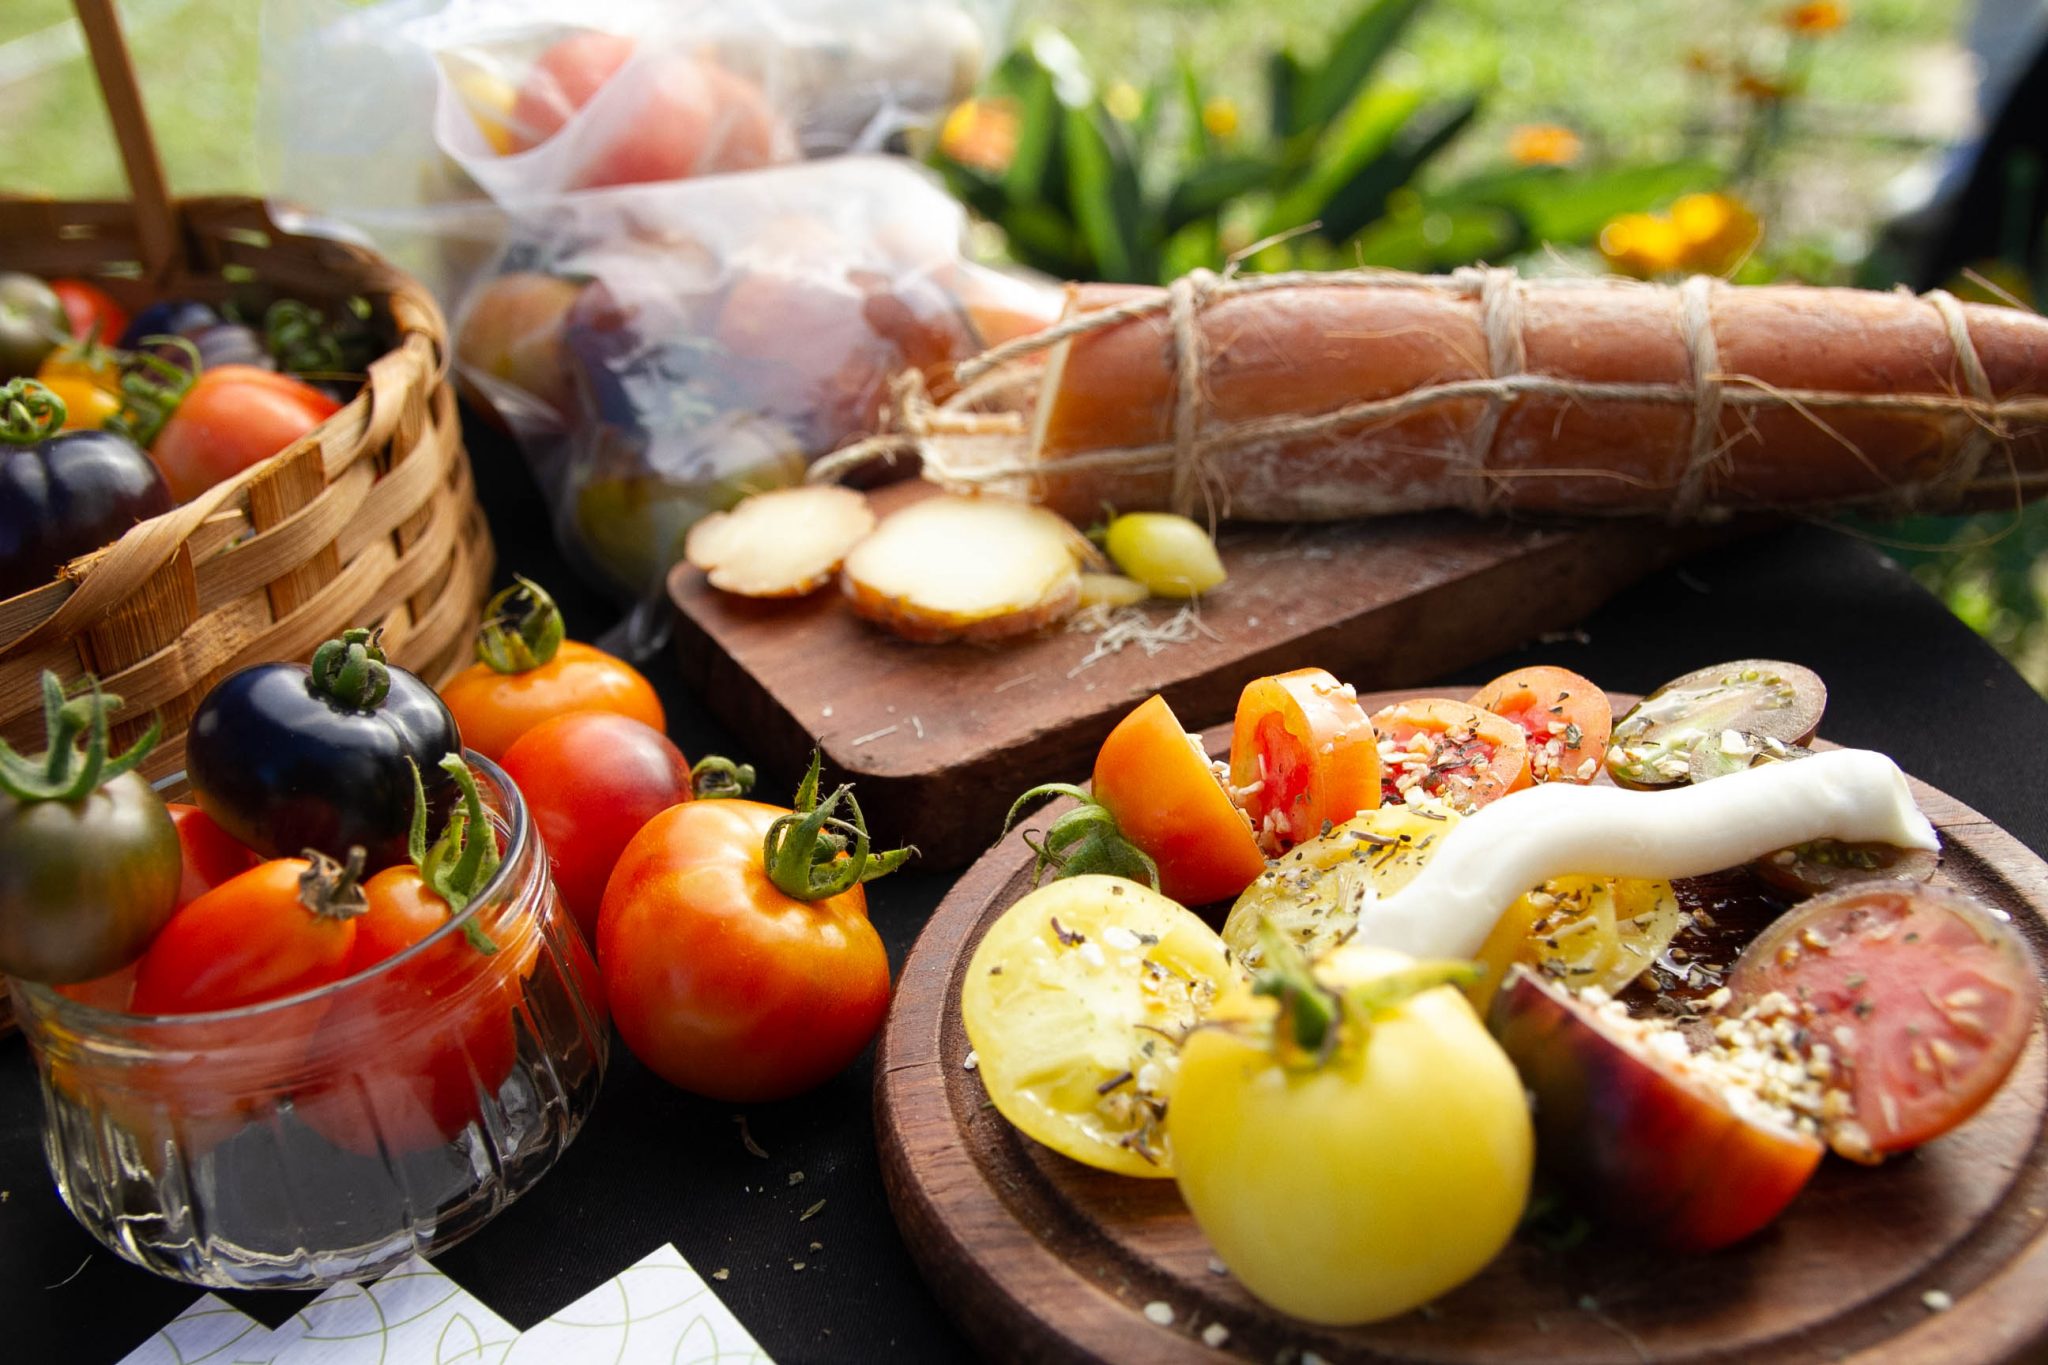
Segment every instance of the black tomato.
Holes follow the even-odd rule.
[[[370,872],[407,861],[414,788],[411,759],[423,777],[432,819],[443,820],[457,797],[456,783],[438,764],[445,754],[462,751],[456,721],[433,689],[415,675],[388,663],[369,630],[351,630],[317,650],[312,665],[272,663],[241,670],[216,684],[195,710],[188,733],[186,765],[198,805],[234,838],[270,857],[291,856],[308,847],[344,860],[352,844],[364,847]]]
[[[0,743],[0,972],[58,985],[105,976],[139,957],[175,909],[183,867],[180,840],[164,803],[135,770],[161,732],[154,727],[127,753],[114,758],[107,753],[107,713],[120,705],[119,698],[96,691],[67,700],[54,674],[45,672],[42,682],[50,746],[41,759],[29,761]]]
[[[219,311],[206,303],[190,298],[158,300],[134,314],[119,340],[120,350],[135,350],[146,337],[184,334],[221,322],[223,318]]]
[[[60,564],[114,540],[135,523],[169,511],[175,502],[158,467],[131,441],[112,432],[89,430],[56,433],[65,417],[62,403],[33,381],[18,380],[0,389],[0,598],[9,597],[49,581]]]

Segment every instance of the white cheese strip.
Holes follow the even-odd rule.
[[[1469,958],[1478,951],[1501,914],[1524,892],[1552,878],[1574,874],[1660,879],[1700,875],[1739,865],[1782,848],[1822,838],[1933,850],[1940,846],[1934,829],[1912,800],[1904,775],[1888,757],[1872,751],[1840,749],[1794,761],[1771,763],[1675,791],[1649,792],[1549,783],[1492,802],[1451,829],[1426,867],[1402,891],[1364,907],[1355,940],[1395,948],[1420,958]]]

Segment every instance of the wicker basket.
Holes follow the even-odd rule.
[[[280,230],[260,201],[239,196],[169,200],[110,0],[78,0],[77,6],[135,195],[131,202],[0,201],[0,269],[94,278],[128,305],[167,295],[222,299],[255,283],[271,294],[333,305],[360,295],[395,338],[394,348],[370,365],[362,391],[329,420],[279,454],[64,567],[57,581],[0,602],[0,737],[31,753],[41,746],[39,675],[47,668],[70,684],[91,673],[126,702],[115,736],[124,742],[159,717],[166,732],[143,771],[157,777],[183,767],[185,727],[196,704],[223,674],[259,661],[307,657],[319,643],[351,625],[381,625],[390,657],[437,684],[467,662],[492,567],[492,545],[474,494],[449,375],[446,322],[425,289],[373,253],[347,243]],[[6,1017],[4,983],[0,983],[0,1030]]]

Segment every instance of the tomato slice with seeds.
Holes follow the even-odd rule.
[[[1829,1125],[1828,1140],[1839,1154],[1867,1162],[1917,1146],[1961,1124],[1989,1101],[2019,1057],[2040,1010],[2041,988],[2029,956],[2009,921],[1957,891],[1905,881],[1863,884],[1807,901],[1777,920],[1746,948],[1727,980],[1737,1007],[1783,1005],[1805,1029],[1849,1099],[1851,1114]]]
[[[1260,874],[1266,864],[1246,817],[1233,802],[1196,738],[1185,731],[1162,696],[1154,695],[1118,724],[1099,750],[1091,781],[1094,797],[1112,812],[1124,837],[1148,854],[1159,867],[1161,893],[1184,905],[1201,905],[1236,896]]]
[[[1418,793],[1462,811],[1474,810],[1508,793],[1530,785],[1529,746],[1520,725],[1469,704],[1445,698],[1426,698],[1394,703],[1370,717],[1380,742],[1383,771],[1383,804],[1402,804]]]
[[[1539,666],[1512,671],[1493,680],[1470,699],[1472,705],[1516,723],[1525,733],[1530,751],[1532,781],[1539,782],[1558,780],[1589,784],[1601,769],[1613,726],[1613,708],[1602,690],[1577,673],[1556,666]]]
[[[1318,667],[1256,679],[1243,690],[1236,712],[1231,747],[1231,784],[1266,853],[1277,854],[1381,803],[1381,765],[1374,728],[1352,689]]]

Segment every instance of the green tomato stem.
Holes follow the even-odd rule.
[[[730,799],[744,797],[755,786],[756,772],[752,765],[736,763],[720,755],[708,755],[693,766],[690,773],[693,798],[701,800]]]
[[[476,658],[501,675],[529,672],[546,664],[555,657],[565,637],[565,624],[555,600],[535,582],[522,576],[515,576],[515,585],[494,595],[486,605],[484,622],[476,644]]]
[[[18,446],[34,445],[59,433],[68,417],[68,408],[62,399],[46,386],[31,378],[18,378],[0,387],[0,442]]]
[[[1021,837],[1037,857],[1032,871],[1035,886],[1049,867],[1055,880],[1084,875],[1110,875],[1145,884],[1157,892],[1161,884],[1156,861],[1123,834],[1113,812],[1080,787],[1062,782],[1037,786],[1018,796],[1006,817],[1001,837],[1006,837],[1027,805],[1046,797],[1069,797],[1081,803],[1055,820],[1037,842],[1027,832]]]
[[[784,894],[798,901],[812,902],[843,893],[899,868],[917,850],[909,847],[873,854],[866,822],[850,784],[843,784],[820,802],[817,795],[822,755],[816,751],[790,812],[772,822],[763,839],[763,866],[772,883]],[[836,813],[843,802],[848,813],[843,818]]]
[[[1279,1000],[1281,1030],[1276,1036],[1307,1057],[1309,1069],[1325,1065],[1344,1043],[1360,1044],[1370,1032],[1374,1018],[1425,991],[1447,984],[1463,985],[1478,980],[1485,970],[1479,963],[1453,960],[1425,960],[1344,988],[1333,988],[1319,979],[1303,953],[1268,919],[1261,917],[1258,928],[1262,967],[1254,982],[1253,993]]]
[[[488,885],[502,862],[474,775],[459,754],[450,753],[441,760],[439,767],[457,782],[463,802],[450,816],[440,835],[430,847],[425,842],[427,800],[418,766],[408,758],[414,784],[414,808],[408,843],[410,857],[424,884],[450,906],[451,915],[460,913]],[[463,923],[464,936],[475,950],[486,955],[497,952],[497,945],[473,919]]]
[[[109,714],[123,705],[120,697],[100,691],[97,679],[88,675],[85,694],[68,699],[55,672],[45,670],[41,676],[47,748],[39,760],[27,758],[0,741],[0,793],[24,803],[46,801],[76,801],[135,768],[154,747],[162,734],[160,719],[123,754],[110,756]],[[81,734],[85,742],[82,755],[77,748]]]
[[[366,856],[364,847],[351,846],[345,865],[318,850],[307,848],[302,855],[311,865],[299,877],[299,901],[307,910],[322,918],[347,920],[367,911],[367,900],[360,883]]]
[[[104,425],[147,451],[198,380],[203,368],[197,347],[187,338],[175,336],[156,336],[143,339],[140,349],[128,355],[118,380],[122,406]],[[182,367],[146,348],[169,346],[184,353],[187,363]]]
[[[322,643],[312,658],[310,683],[314,691],[351,709],[374,710],[388,694],[390,685],[387,659],[379,643],[379,632],[361,628],[350,628],[341,637]]]

